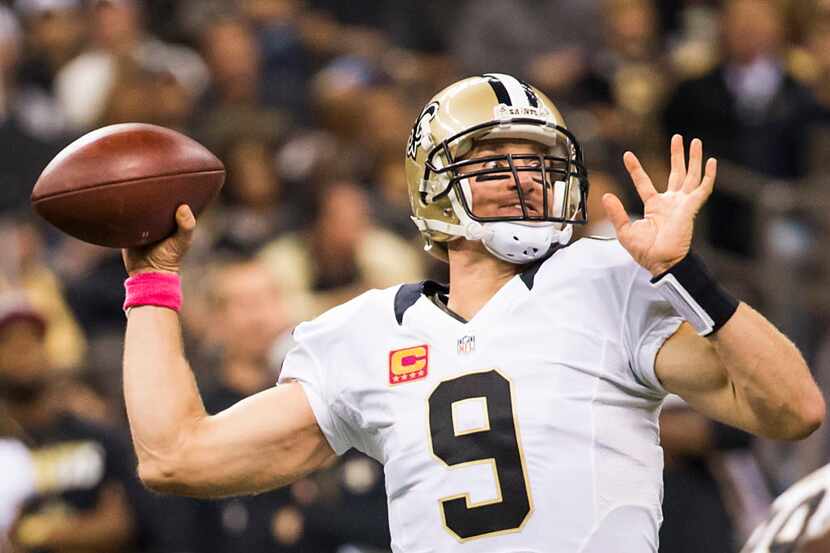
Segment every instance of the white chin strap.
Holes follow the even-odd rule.
[[[453,189],[448,195],[460,224],[456,225],[436,220],[412,218],[421,231],[431,230],[469,240],[480,240],[487,250],[498,259],[515,264],[525,264],[539,259],[546,255],[554,244],[566,245],[570,241],[573,231],[572,225],[552,222],[492,222],[480,223],[469,217]],[[556,183],[563,186],[554,186],[554,200],[553,213],[563,213],[564,193],[564,183]],[[459,182],[470,203],[471,195],[467,178]]]
[[[411,217],[420,231],[435,231],[469,240],[480,240],[487,250],[497,258],[510,263],[523,264],[537,260],[547,254],[553,244],[567,245],[571,240],[573,229],[571,224],[551,223],[497,222],[479,223],[470,219],[464,214],[467,223],[457,225],[435,220],[431,220]]]

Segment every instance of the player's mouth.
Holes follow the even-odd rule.
[[[517,203],[507,204],[500,206],[498,211],[500,216],[525,216],[521,204]],[[529,203],[525,205],[527,213],[527,216],[534,216],[538,217],[543,215],[542,211],[532,204]]]

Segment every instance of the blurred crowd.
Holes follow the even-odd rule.
[[[385,551],[389,546],[382,468],[359,454],[349,454],[325,472],[271,494],[210,502],[153,496],[137,483],[120,390],[124,273],[119,252],[69,239],[32,215],[28,196],[41,170],[62,147],[92,128],[136,120],[181,130],[211,148],[226,164],[228,178],[219,198],[202,217],[186,271],[183,322],[186,346],[209,411],[213,413],[275,383],[293,326],[366,290],[429,277],[446,280],[445,267],[422,252],[410,215],[403,171],[404,144],[417,113],[432,94],[460,77],[488,72],[507,72],[533,83],[554,99],[584,148],[591,181],[588,234],[613,234],[598,201],[604,191],[616,192],[638,211],[620,160],[624,149],[636,151],[657,183],[666,182],[668,138],[674,132],[702,138],[707,152],[724,162],[716,192],[702,214],[697,242],[725,281],[793,336],[815,368],[820,384],[830,386],[829,300],[818,291],[830,276],[826,247],[830,161],[830,0],[473,0],[404,2],[371,0],[0,0],[0,437],[14,437],[40,453],[44,471],[65,476],[65,458],[86,460],[68,471],[75,486],[29,499],[9,530],[17,551],[111,551],[221,553],[233,551],[352,552]],[[830,461],[830,431],[797,448],[760,442],[709,421],[674,400],[665,408],[666,498],[661,552],[734,551],[774,496],[800,476]]]

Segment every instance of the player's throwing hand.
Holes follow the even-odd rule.
[[[127,272],[131,276],[144,272],[159,272],[178,273],[183,258],[189,248],[193,238],[193,234],[196,224],[195,216],[188,205],[180,205],[176,212],[177,231],[171,236],[157,243],[138,248],[122,249],[122,256]]]
[[[651,180],[638,159],[632,152],[626,152],[622,158],[644,206],[644,218],[631,221],[618,196],[608,193],[603,196],[602,203],[615,229],[619,241],[639,264],[656,276],[662,274],[685,257],[690,249],[692,239],[694,217],[712,192],[716,176],[717,164],[715,158],[708,158],[705,167],[705,173],[701,176],[703,151],[702,141],[696,138],[691,141],[688,168],[686,162],[682,135],[674,135],[671,141],[671,170],[666,191],[660,194],[656,191]]]

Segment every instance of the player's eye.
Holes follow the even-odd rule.
[[[509,169],[509,166],[506,160],[502,159],[492,160],[485,162],[484,167],[486,169],[493,169],[498,168]]]
[[[561,172],[565,172],[569,169],[569,165],[567,160],[561,159],[547,159],[545,162],[545,166],[547,170],[552,171],[559,173]]]
[[[502,180],[508,178],[510,175],[510,168],[506,159],[496,159],[494,160],[489,160],[483,163],[482,169],[486,173],[476,177],[476,181],[487,181]]]

